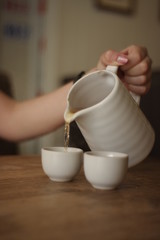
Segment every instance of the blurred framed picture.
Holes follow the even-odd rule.
[[[133,11],[135,3],[136,0],[96,0],[96,5],[100,8],[104,9],[105,10],[109,10],[116,11],[124,13],[131,13]]]

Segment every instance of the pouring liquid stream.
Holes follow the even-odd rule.
[[[64,133],[64,147],[67,152],[69,145],[70,131],[70,123],[69,122],[65,122]]]
[[[71,120],[75,112],[78,112],[76,111],[72,112],[71,111],[67,112],[67,113],[65,117],[65,121],[64,134],[64,147],[67,152],[69,146],[70,132],[70,126]]]

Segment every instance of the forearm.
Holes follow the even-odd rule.
[[[64,116],[63,118],[64,111],[66,107],[66,103],[67,95],[69,90],[72,85],[72,82],[66,85],[51,93],[23,102],[17,102],[13,100],[8,98],[4,95],[0,93],[0,116],[1,120],[0,132],[0,136],[6,139],[17,141],[23,140],[36,137],[50,132],[56,129],[61,126],[64,122]]]

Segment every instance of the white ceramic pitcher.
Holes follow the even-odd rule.
[[[141,110],[138,105],[140,97],[130,93],[119,79],[117,75],[117,67],[113,66],[108,66],[106,70],[102,70],[91,73],[81,78],[73,85],[68,94],[67,101],[67,107],[64,116],[65,121],[70,122],[75,120],[81,131],[90,149],[96,151],[114,151],[126,153],[129,155],[129,167],[136,165],[147,157],[153,147],[155,136],[153,129]]]

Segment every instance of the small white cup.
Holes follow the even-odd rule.
[[[45,173],[52,181],[61,182],[65,182],[70,181],[77,175],[81,168],[83,160],[83,150],[82,150],[78,148],[74,148],[68,147],[67,150],[63,147],[44,147],[46,148],[42,148],[41,153],[42,163],[42,167]]]
[[[126,175],[128,167],[128,155],[124,153],[115,152],[97,151],[90,151],[92,152],[88,152],[84,153],[84,170],[85,176],[89,183],[96,189],[109,190],[117,188],[121,183]]]

